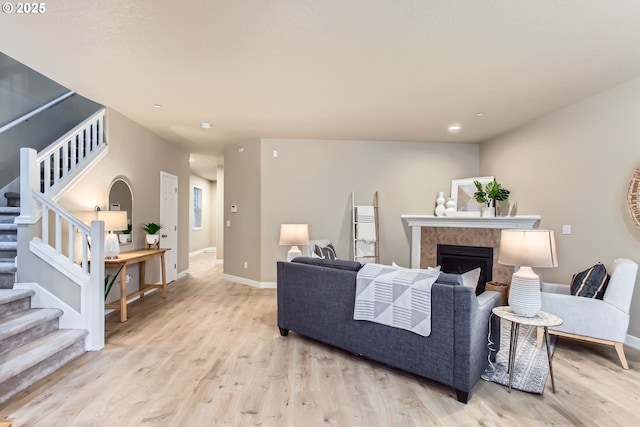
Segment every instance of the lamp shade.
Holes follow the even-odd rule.
[[[279,244],[288,246],[307,245],[309,244],[309,237],[308,224],[281,224]]]
[[[126,230],[128,226],[127,219],[127,211],[98,211],[98,221],[104,221],[105,225],[105,231],[115,231]]]
[[[501,235],[498,263],[505,265],[536,267],[558,267],[557,254],[554,231],[548,230],[502,230]]]

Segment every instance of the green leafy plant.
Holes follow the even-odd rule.
[[[477,179],[474,183],[477,190],[474,194],[475,200],[479,203],[484,203],[488,207],[492,207],[495,201],[504,201],[508,199],[510,194],[510,191],[502,187],[502,185],[495,181],[488,182],[484,187]]]
[[[119,268],[116,273],[112,276],[109,274],[105,273],[104,280],[105,288],[105,292],[104,297],[106,302],[106,300],[108,295],[116,279],[123,268],[125,264],[121,264]]]
[[[121,233],[124,234],[131,234],[132,230],[132,225],[129,223],[126,230],[121,230]]]
[[[150,222],[151,223],[144,224],[142,228],[145,231],[149,234],[153,235],[157,234],[159,230],[164,227],[162,225],[158,223]]]

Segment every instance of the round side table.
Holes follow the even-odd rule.
[[[508,364],[509,382],[508,386],[509,392],[511,392],[518,334],[520,325],[527,325],[544,328],[544,332],[548,361],[553,393],[555,393],[555,386],[553,372],[549,338],[548,327],[558,326],[563,323],[562,319],[553,314],[541,311],[535,317],[525,317],[516,315],[509,306],[499,306],[492,309],[493,313],[502,319],[509,320],[512,324],[509,351]]]

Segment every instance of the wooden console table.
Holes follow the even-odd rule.
[[[166,299],[166,289],[167,285],[166,280],[165,259],[164,255],[168,248],[162,248],[158,249],[146,249],[120,253],[116,259],[105,259],[105,268],[118,268],[122,266],[120,273],[120,289],[121,295],[119,300],[105,305],[106,308],[119,309],[121,316],[121,322],[127,321],[127,301],[138,296],[143,297],[145,293],[153,289],[158,288],[162,289],[162,297]],[[140,290],[128,295],[126,293],[126,271],[127,265],[140,263]],[[146,261],[158,257],[160,257],[162,280],[161,284],[149,284],[145,283]]]

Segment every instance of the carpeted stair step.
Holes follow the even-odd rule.
[[[0,223],[14,223],[15,219],[20,213],[20,208],[18,207],[0,207]]]
[[[0,289],[12,289],[15,283],[15,274],[17,270],[15,262],[15,256],[12,258],[0,258]]]
[[[58,309],[36,308],[17,313],[6,317],[0,318],[0,355],[40,338],[58,329],[59,321],[62,311]]]
[[[17,224],[4,222],[0,222],[0,237],[2,236],[11,237],[9,236],[17,236]],[[15,241],[15,237],[14,237],[14,241]]]
[[[10,242],[4,241],[0,241],[0,251],[16,251],[17,249],[17,242],[13,241],[14,242],[8,241]]]
[[[0,273],[10,273],[12,274],[16,272],[16,269],[15,258],[0,258]]]
[[[79,356],[85,352],[85,338],[87,334],[87,330],[67,329],[61,329],[0,356],[0,404],[2,403]]]
[[[35,295],[34,291],[26,289],[0,289],[0,318],[6,317],[22,311],[29,310],[31,307],[31,296]]]
[[[17,242],[15,241],[12,242],[0,241],[0,258],[14,258],[17,254]]]

